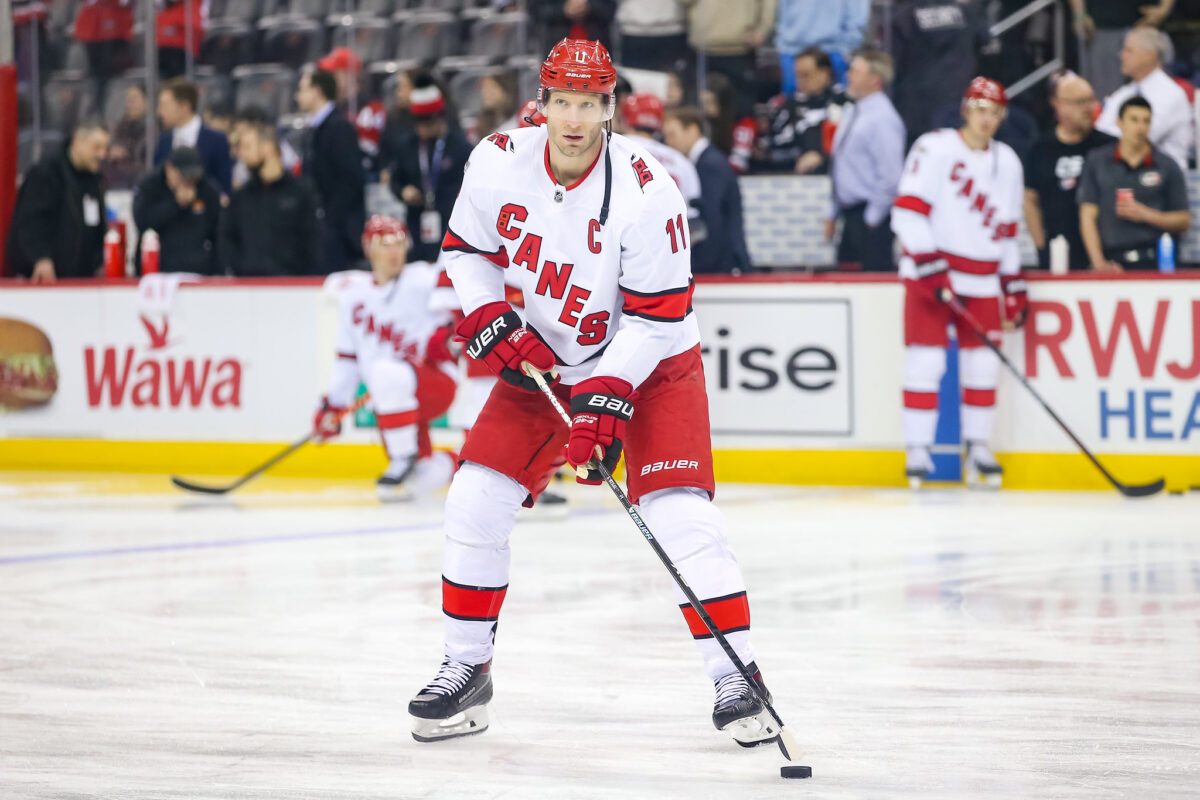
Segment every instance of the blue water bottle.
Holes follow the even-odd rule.
[[[1160,273],[1175,273],[1175,250],[1173,237],[1168,233],[1163,233],[1158,242],[1158,266]]]

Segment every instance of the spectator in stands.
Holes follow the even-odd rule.
[[[691,60],[687,40],[687,16],[680,0],[619,0],[616,19],[620,36],[620,63],[623,67],[665,72],[674,72],[687,69]]]
[[[735,172],[742,174],[749,170],[757,129],[753,116],[741,116],[739,112],[743,104],[738,101],[739,90],[725,74],[713,73],[708,76],[707,85],[701,95],[701,101],[712,142],[728,159]]]
[[[153,230],[158,234],[160,243],[160,270],[164,272],[187,272],[208,275],[218,274],[216,247],[220,209],[220,189],[212,179],[205,175],[204,165],[197,151],[187,146],[173,149],[164,164],[142,179],[134,196],[133,217],[140,234],[134,260],[140,274],[141,268],[141,241],[147,230]]]
[[[1105,97],[1117,90],[1123,82],[1123,64],[1112,57],[1122,48],[1126,34],[1137,25],[1158,29],[1171,12],[1176,0],[1140,0],[1136,2],[1115,2],[1111,0],[1069,0],[1074,19],[1076,32],[1085,42],[1080,54],[1081,72],[1091,83],[1099,97]]]
[[[133,65],[132,43],[133,33],[133,0],[84,0],[79,6],[72,32],[73,38],[84,45],[88,62],[88,73],[94,84],[94,96],[98,104],[103,101],[109,79]]]
[[[242,124],[238,135],[238,156],[251,173],[248,182],[232,194],[229,204],[220,214],[217,249],[220,262],[234,276],[278,276],[320,274],[320,228],[318,222],[318,204],[314,190],[308,182],[294,176],[284,169],[279,139],[272,124]]]
[[[436,262],[454,204],[462,184],[465,167],[472,149],[463,132],[448,123],[444,96],[436,83],[421,81],[412,92],[410,110],[414,124],[414,132],[399,150],[399,157],[390,168],[392,193],[407,206],[407,224],[412,241],[408,259]]]
[[[337,88],[334,76],[328,71],[318,69],[302,75],[296,95],[297,107],[308,117],[301,157],[304,175],[315,187],[322,210],[322,272],[329,273],[352,267],[362,260],[361,232],[365,224],[365,174],[357,132],[348,119],[334,112]]]
[[[903,123],[885,91],[894,78],[893,63],[889,55],[879,50],[866,49],[853,56],[848,73],[848,95],[856,102],[846,110],[834,136],[831,174],[835,216],[842,219],[842,233],[837,252],[839,269],[893,270],[890,213],[904,165],[906,137]],[[832,218],[826,222],[825,234],[828,240],[833,240],[834,222]]]
[[[1063,235],[1068,245],[1068,264],[1070,269],[1087,269],[1091,263],[1080,234],[1079,213],[1076,197],[1086,155],[1099,146],[1113,143],[1113,138],[1093,128],[1093,113],[1098,103],[1090,84],[1075,73],[1066,73],[1053,84],[1051,103],[1056,113],[1057,125],[1037,140],[1025,160],[1025,219],[1027,228],[1038,252],[1039,266],[1049,268],[1049,241]]]
[[[383,102],[366,90],[361,79],[362,61],[352,49],[343,46],[335,48],[317,63],[317,67],[333,74],[337,87],[336,110],[354,124],[366,172],[371,173],[377,172],[381,138],[386,123],[387,113]]]
[[[1165,35],[1150,27],[1139,27],[1126,34],[1120,54],[1121,72],[1131,80],[1107,98],[1095,127],[1102,132],[1116,136],[1121,134],[1117,116],[1125,101],[1134,96],[1146,97],[1153,110],[1153,122],[1150,134],[1150,142],[1176,161],[1180,168],[1186,170],[1189,152],[1195,141],[1192,109],[1186,93],[1161,67]]]
[[[106,214],[104,186],[100,170],[109,144],[109,136],[102,122],[88,120],[78,125],[71,136],[68,146],[33,165],[25,175],[17,196],[6,246],[6,261],[12,274],[29,277],[36,283],[52,283],[61,278],[94,277],[102,267]]]
[[[195,84],[176,78],[164,84],[158,99],[158,113],[164,129],[158,140],[154,155],[154,166],[160,166],[175,147],[192,147],[200,153],[207,174],[214,179],[226,194],[231,190],[232,161],[228,141],[224,134],[205,127],[198,113],[198,92]]]
[[[142,86],[134,84],[127,87],[125,97],[125,110],[123,116],[116,124],[112,134],[110,147],[104,170],[106,189],[132,189],[145,168],[146,158],[146,96]]]
[[[185,75],[188,50],[195,59],[199,56],[206,26],[206,3],[201,0],[193,0],[189,3],[184,0],[161,0],[156,26],[158,51],[159,76],[165,80]]]
[[[909,145],[930,129],[933,116],[939,109],[949,106],[957,108],[970,81],[976,74],[977,51],[990,37],[981,0],[901,0],[894,8],[892,38],[896,72],[893,99],[906,127]]]
[[[517,96],[517,81],[512,73],[505,72],[485,75],[479,79],[479,90],[482,107],[473,130],[472,140],[476,141],[496,131],[516,128],[518,124],[516,113],[519,104]]]
[[[843,86],[835,82],[833,66],[829,54],[817,48],[810,48],[798,54],[794,60],[796,93],[790,96],[778,95],[769,102],[767,114],[768,129],[759,135],[758,157],[755,161],[753,171],[762,172],[809,174],[827,174],[828,158],[825,142],[825,128],[827,124],[834,124],[847,100]]]
[[[414,134],[410,109],[411,105],[411,96],[414,86],[414,76],[411,72],[402,71],[397,74],[397,80],[392,108],[389,110],[381,136],[378,163],[381,171],[380,181],[385,184],[390,184],[390,166],[400,157],[400,151],[408,137]],[[434,80],[425,73],[421,73],[423,85],[431,84]]]
[[[688,9],[688,42],[693,49],[705,54],[707,71],[722,73],[729,77],[735,86],[746,87],[753,85],[755,52],[764,43],[775,26],[778,0],[741,0],[732,3],[727,0],[680,0]]]
[[[275,120],[263,107],[255,105],[247,105],[238,110],[232,122],[229,137],[231,152],[240,153],[238,142],[241,133],[248,128],[259,125],[275,128]],[[280,140],[280,147],[282,155],[282,165],[286,171],[296,176],[301,174],[300,155],[286,141]],[[234,188],[239,188],[247,183],[251,176],[250,171],[245,163],[238,158],[234,165],[232,183]]]
[[[224,135],[228,138],[232,132],[235,114],[232,107],[227,103],[208,104],[202,116],[203,125]],[[234,151],[231,141],[230,148],[231,156]]]
[[[795,60],[800,53],[812,49],[826,53],[830,59],[836,82],[843,83],[851,54],[861,46],[867,26],[870,9],[870,0],[780,0],[778,28],[774,45],[780,54],[781,72],[783,78],[782,95],[788,96],[797,91]]]
[[[1092,151],[1086,158],[1078,193],[1081,235],[1094,270],[1117,273],[1125,269],[1156,269],[1158,261],[1157,244],[1164,231],[1176,235],[1185,233],[1190,225],[1186,180],[1176,162],[1152,144],[1149,135],[1152,125],[1152,109],[1146,98],[1135,96],[1124,101],[1118,113],[1121,140]]]
[[[698,109],[691,107],[666,109],[663,131],[667,144],[689,158],[695,166],[701,182],[700,213],[707,231],[707,238],[693,246],[692,269],[694,274],[715,273],[740,274],[749,270],[750,266],[743,225],[742,201],[737,177],[726,157],[702,134],[703,117]]]
[[[538,31],[540,41],[539,54],[547,53],[563,38],[598,40],[608,49],[612,50],[611,26],[616,12],[617,0],[529,0],[529,14]]]

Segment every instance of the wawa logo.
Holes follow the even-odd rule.
[[[108,345],[101,351],[89,346],[84,352],[89,407],[123,408],[127,400],[132,407],[172,408],[240,407],[243,367],[237,359],[169,355],[165,352],[173,343],[169,337],[169,320],[164,315],[159,326],[143,315],[140,319],[150,342],[143,352],[132,345],[123,349]]]

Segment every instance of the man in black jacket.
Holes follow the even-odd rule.
[[[446,117],[446,103],[441,91],[431,78],[425,76],[418,78],[411,94],[410,112],[414,129],[397,151],[398,158],[390,167],[392,193],[407,205],[407,223],[412,241],[408,260],[437,261],[450,216],[463,181],[464,171],[472,149],[461,130],[450,125]]]
[[[323,250],[320,262],[321,272],[326,273],[347,269],[362,260],[361,233],[366,221],[364,192],[365,176],[362,155],[356,131],[352,123],[336,111],[337,83],[332,73],[319,69],[302,75],[296,95],[298,109],[309,117],[302,156],[303,174],[315,187],[323,214],[321,226]]]
[[[195,149],[183,147],[172,150],[162,166],[142,179],[134,196],[133,215],[140,234],[135,261],[141,273],[141,240],[147,230],[154,230],[160,238],[160,270],[164,272],[187,272],[208,275],[218,274],[216,244],[220,205],[220,190],[214,181],[206,176],[203,161]]]
[[[6,247],[6,259],[10,273],[29,277],[36,283],[51,283],[60,278],[95,277],[103,264],[103,239],[106,228],[105,194],[100,169],[108,147],[109,135],[100,121],[85,121],[76,128],[67,146],[58,153],[45,158],[30,168],[25,176],[17,197]]]
[[[707,227],[707,238],[694,244],[692,256],[692,272],[696,274],[713,273],[740,274],[751,269],[744,235],[742,202],[737,177],[726,156],[703,135],[701,113],[697,108],[684,107],[666,110],[663,131],[667,144],[689,158],[695,166],[701,182],[700,214]]]
[[[244,125],[238,139],[238,156],[252,174],[247,183],[233,193],[229,205],[220,216],[218,253],[220,261],[228,272],[236,276],[287,276],[320,274],[317,202],[312,186],[284,171],[278,136],[270,124]]]

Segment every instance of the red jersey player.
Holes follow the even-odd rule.
[[[958,337],[962,391],[962,434],[967,446],[966,470],[968,482],[999,486],[1002,471],[990,449],[999,359],[938,297],[947,288],[960,298],[967,311],[983,326],[992,340],[1000,343],[1002,306],[1007,325],[1020,327],[1027,312],[1026,289],[1022,278],[1016,236],[1023,209],[1023,172],[1020,160],[1008,146],[992,139],[1006,113],[1007,97],[1001,84],[979,76],[971,82],[962,103],[962,129],[941,129],[921,136],[908,154],[892,216],[892,228],[904,249],[899,268],[906,290],[904,317],[906,351],[903,426],[907,447],[906,472],[911,484],[918,487],[932,469],[930,450],[935,434],[939,384],[945,368],[948,323],[954,322]]]
[[[394,217],[377,215],[368,220],[361,240],[371,266],[371,273],[340,273],[332,277],[339,297],[339,319],[335,342],[336,356],[327,395],[316,413],[314,428],[325,441],[341,432],[337,414],[351,403],[360,380],[366,383],[389,464],[376,484],[382,499],[411,499],[414,486],[418,491],[444,485],[454,470],[453,458],[446,453],[433,454],[427,423],[445,413],[454,397],[456,362],[447,348],[449,313],[430,309],[439,270],[425,262],[406,263],[408,240],[406,226]]]
[[[460,453],[462,463],[447,495],[443,565],[444,659],[436,676],[410,703],[414,739],[430,742],[486,730],[494,636],[509,577],[509,536],[517,509],[544,489],[547,467],[564,448],[573,466],[586,465],[598,445],[610,468],[624,452],[629,495],[742,660],[761,685],[749,637],[750,618],[743,577],[727,541],[723,517],[711,501],[714,486],[707,404],[696,319],[691,312],[690,248],[683,197],[666,170],[635,141],[602,129],[614,112],[615,73],[606,49],[597,42],[562,40],[541,66],[538,105],[546,124],[491,135],[475,148],[443,245],[443,261],[467,316],[457,328],[470,354],[501,376]],[[773,741],[758,718],[765,708],[682,597],[676,596],[717,692],[712,721],[747,746]],[[524,362],[557,379],[554,390],[573,413],[569,431],[521,367]],[[519,274],[525,301],[524,321],[504,300],[504,276]],[[595,470],[581,482],[599,483]]]

